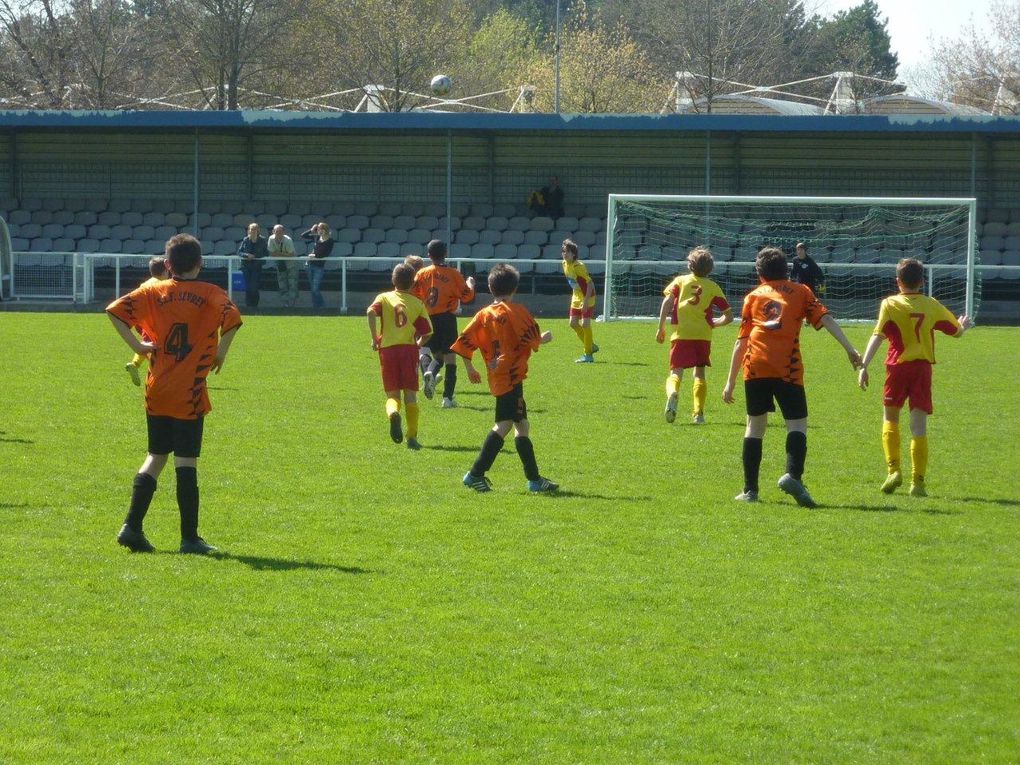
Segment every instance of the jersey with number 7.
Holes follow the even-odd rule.
[[[141,287],[116,300],[107,307],[107,312],[131,326],[138,327],[157,346],[151,358],[145,391],[146,410],[150,415],[172,417],[178,419],[195,419],[212,410],[205,381],[215,360],[220,334],[238,328],[242,322],[238,309],[221,288],[206,282],[174,278]]]
[[[887,297],[881,304],[878,321],[873,333],[888,338],[889,346],[886,364],[896,364],[909,361],[924,360],[934,364],[934,334],[936,330],[948,335],[956,335],[960,328],[958,320],[948,309],[935,299],[918,293],[906,293]]]

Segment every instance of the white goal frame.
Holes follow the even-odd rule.
[[[861,205],[901,206],[953,206],[966,207],[968,211],[968,237],[967,248],[965,310],[968,316],[973,316],[975,307],[976,233],[977,199],[973,197],[843,197],[724,195],[677,195],[609,194],[606,220],[605,281],[603,300],[603,317],[605,321],[624,318],[612,316],[610,300],[612,296],[614,253],[618,201],[647,202],[677,202],[684,203],[761,205],[770,204]],[[627,260],[622,262],[632,263],[636,261]]]

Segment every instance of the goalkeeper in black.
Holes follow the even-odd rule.
[[[824,274],[814,259],[807,254],[807,248],[804,242],[797,242],[795,250],[795,255],[791,263],[790,274],[791,280],[808,287],[817,295],[824,295]]]

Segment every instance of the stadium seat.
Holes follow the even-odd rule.
[[[492,209],[493,209],[492,215],[494,216],[508,218],[515,216],[517,213],[516,206],[512,204],[495,204]]]
[[[529,221],[528,230],[545,232],[547,233],[555,229],[555,223],[553,218],[545,216],[536,216]]]
[[[130,201],[130,211],[140,213],[144,213],[153,211],[153,204],[151,199],[143,198],[135,198]]]
[[[212,244],[212,254],[219,256],[228,256],[236,254],[237,246],[232,242],[228,240],[221,240]]]
[[[93,212],[97,214],[108,209],[109,202],[106,198],[96,197],[83,199],[84,205],[78,210],[81,212]]]
[[[467,230],[480,231],[486,228],[486,220],[484,217],[476,216],[470,216],[462,219],[460,230]]]
[[[132,254],[144,254],[146,250],[144,241],[136,239],[127,239],[122,244],[122,252]]]
[[[53,240],[47,237],[38,237],[31,240],[29,244],[29,251],[34,252],[49,252],[53,250]]]
[[[518,259],[537,259],[541,258],[541,250],[539,246],[534,244],[523,244],[517,247],[517,255]]]
[[[525,233],[517,229],[509,229],[502,232],[501,239],[501,243],[506,244],[519,245],[524,243],[525,237]]]
[[[1003,221],[989,221],[984,226],[982,230],[982,236],[996,236],[1005,237],[1007,234],[1007,224]]]
[[[396,264],[393,260],[381,258],[371,260],[367,264],[367,269],[371,272],[390,272]],[[380,288],[383,286],[384,282],[380,280]],[[388,282],[386,285],[389,288]]]
[[[542,246],[546,245],[549,241],[548,232],[539,230],[529,230],[524,233],[524,243]]]
[[[121,224],[133,227],[137,225],[141,225],[143,220],[143,214],[136,211],[126,211],[121,216]]]
[[[111,227],[111,238],[123,240],[129,239],[132,235],[133,227],[125,224],[121,224]]]
[[[488,229],[483,229],[479,234],[479,243],[494,245],[502,242],[502,232]]]
[[[41,225],[46,225],[52,223],[53,214],[51,210],[36,210],[31,212],[31,222]]]
[[[493,251],[493,257],[499,260],[512,260],[517,258],[517,245],[512,244],[502,243],[494,246]]]
[[[424,247],[431,238],[431,230],[422,228],[414,228],[407,232],[407,237],[406,242],[417,246]]]
[[[16,252],[24,252],[29,250],[30,240],[20,237],[12,237],[11,242],[12,250]]]
[[[377,215],[371,217],[369,223],[369,228],[385,230],[393,226],[393,216],[377,214]]]
[[[362,233],[362,241],[376,243],[383,242],[385,239],[385,233],[382,229],[374,228],[366,228]]]
[[[561,255],[562,249],[561,244],[555,243],[551,243],[541,246],[541,257],[544,259],[556,260],[561,262]],[[579,248],[578,258],[583,260]]]
[[[79,239],[76,246],[76,251],[84,253],[94,253],[100,251],[100,243],[98,240],[90,238]]]
[[[398,244],[402,244],[408,241],[408,230],[397,228],[391,228],[385,232],[385,241]]]
[[[209,225],[217,226],[223,228],[233,225],[233,217],[225,213],[219,212],[211,215]]]
[[[134,227],[132,233],[132,239],[144,240],[154,238],[154,227],[149,225],[140,225]]]
[[[112,228],[108,225],[100,224],[96,224],[88,227],[87,232],[88,237],[100,240],[112,237]]]
[[[596,233],[591,231],[583,230],[577,230],[574,234],[572,238],[579,246],[589,247],[596,243]]]
[[[361,229],[355,228],[346,228],[334,233],[334,239],[338,242],[353,243],[360,242],[362,237],[362,233]]]
[[[169,213],[165,215],[165,224],[182,228],[187,226],[189,220],[187,215],[183,213],[175,212],[173,213]]]
[[[52,217],[52,223],[62,225],[68,225],[74,222],[74,213],[70,210],[65,209],[54,211]]]
[[[121,213],[116,211],[105,211],[99,213],[97,216],[97,222],[100,224],[110,226],[119,225],[121,221]]]
[[[495,247],[493,243],[483,243],[479,242],[471,246],[470,253],[470,257],[478,259],[490,259],[494,258]]]
[[[149,239],[144,242],[143,250],[146,254],[153,255],[163,252],[165,248],[165,239]]]
[[[97,221],[97,213],[89,210],[83,210],[83,211],[76,213],[72,222],[77,225],[88,226],[95,224]]]
[[[63,236],[64,224],[50,223],[42,226],[41,232],[41,236],[49,238],[57,238]]]
[[[1007,236],[1003,242],[1002,251],[1020,251],[1020,236]],[[44,227],[44,236],[45,234],[46,227]]]
[[[18,234],[19,238],[32,239],[42,236],[42,226],[36,223],[26,223],[18,226]]]
[[[44,199],[42,202],[41,209],[45,210],[54,211],[60,210],[64,208],[64,200],[50,197]]]
[[[979,241],[979,249],[981,252],[1002,251],[1005,247],[1005,237],[988,235],[986,234],[981,237]]]
[[[353,254],[353,244],[348,242],[339,242],[335,241],[332,254],[337,266],[339,266],[338,258],[348,257]]]
[[[392,223],[392,228],[408,230],[416,228],[415,216],[403,214],[394,217]]]
[[[507,218],[507,228],[510,229],[525,231],[530,229],[531,218],[524,216],[515,215]]]
[[[150,226],[154,228],[165,224],[165,212],[151,212],[143,215],[142,220],[142,225]]]
[[[662,260],[663,256],[661,247],[657,245],[652,244],[640,246],[637,250],[637,257],[642,260]]]
[[[1020,266],[1020,251],[1007,251],[1002,254],[1002,265],[1009,266]],[[1020,277],[1020,274],[1016,275]]]
[[[479,234],[477,230],[471,229],[466,229],[462,228],[454,233],[454,242],[459,244],[470,245],[478,243],[479,239]]]
[[[231,226],[224,229],[223,238],[230,242],[236,247],[247,234],[246,229],[238,226]]]
[[[384,202],[379,205],[377,215],[394,217],[403,213],[403,204],[396,202]],[[379,227],[385,228],[388,226],[380,226]]]
[[[369,217],[360,214],[348,215],[346,221],[346,228],[366,229],[369,228]]]
[[[76,251],[76,244],[75,240],[68,238],[58,238],[53,240],[52,245],[52,250],[55,252],[72,252]]]
[[[164,225],[154,229],[153,238],[159,239],[164,242],[178,233],[180,233],[178,229],[174,227]]]
[[[1001,265],[1003,261],[1003,257],[1004,253],[997,251],[990,251],[984,252],[984,251],[980,253],[980,263],[983,265]]]
[[[419,229],[426,229],[430,231],[439,228],[439,222],[438,217],[426,214],[417,217],[415,223],[415,227]]]
[[[534,269],[535,273],[544,274],[552,274],[561,272],[562,268],[561,261],[555,261],[551,260],[549,261],[545,261],[535,264]]]
[[[85,226],[76,224],[72,224],[64,227],[63,233],[63,237],[77,240],[86,237],[87,231]]]
[[[617,236],[615,244],[619,246],[635,247],[642,244],[642,232],[638,230],[628,229],[620,232]]]
[[[222,228],[217,226],[208,226],[200,230],[200,239],[204,242],[212,243],[220,240],[224,238]]]
[[[9,223],[22,224],[26,224],[31,222],[31,212],[22,209],[18,209],[11,212],[7,219]]]
[[[400,246],[397,242],[385,241],[378,244],[376,254],[379,257],[388,257],[395,258],[400,256]]]
[[[283,225],[288,232],[298,231],[302,225],[302,218],[298,215],[290,213],[280,216],[272,225]]]
[[[469,214],[470,216],[486,218],[494,215],[493,206],[485,203],[474,203],[470,205]]]
[[[588,259],[585,263],[590,275],[595,276],[601,276],[605,274],[605,263],[604,259],[594,259],[589,251]]]
[[[506,230],[508,223],[507,219],[505,217],[497,216],[491,216],[486,219],[486,229],[500,232]]]
[[[354,206],[354,211],[356,215],[362,216],[369,218],[377,214],[378,214],[378,207],[376,203],[372,202],[357,202]]]
[[[1009,209],[998,208],[996,209],[990,209],[986,212],[985,219],[985,223],[1000,223],[1005,224],[1010,221],[1010,213]]]
[[[439,217],[437,228],[445,230],[456,231],[461,227],[461,220],[457,215],[448,220],[446,216]]]
[[[38,198],[22,198],[20,208],[32,212],[44,209],[43,206],[42,200]]]
[[[375,257],[377,249],[377,244],[373,242],[359,242],[354,245],[353,254],[354,257]]]

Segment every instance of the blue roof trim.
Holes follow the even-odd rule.
[[[156,129],[285,130],[471,131],[494,132],[560,131],[565,132],[718,132],[909,133],[1020,133],[1020,116],[940,115],[783,116],[779,115],[715,115],[501,114],[413,112],[403,113],[343,113],[252,111],[46,111],[0,110],[0,128],[27,128]]]

